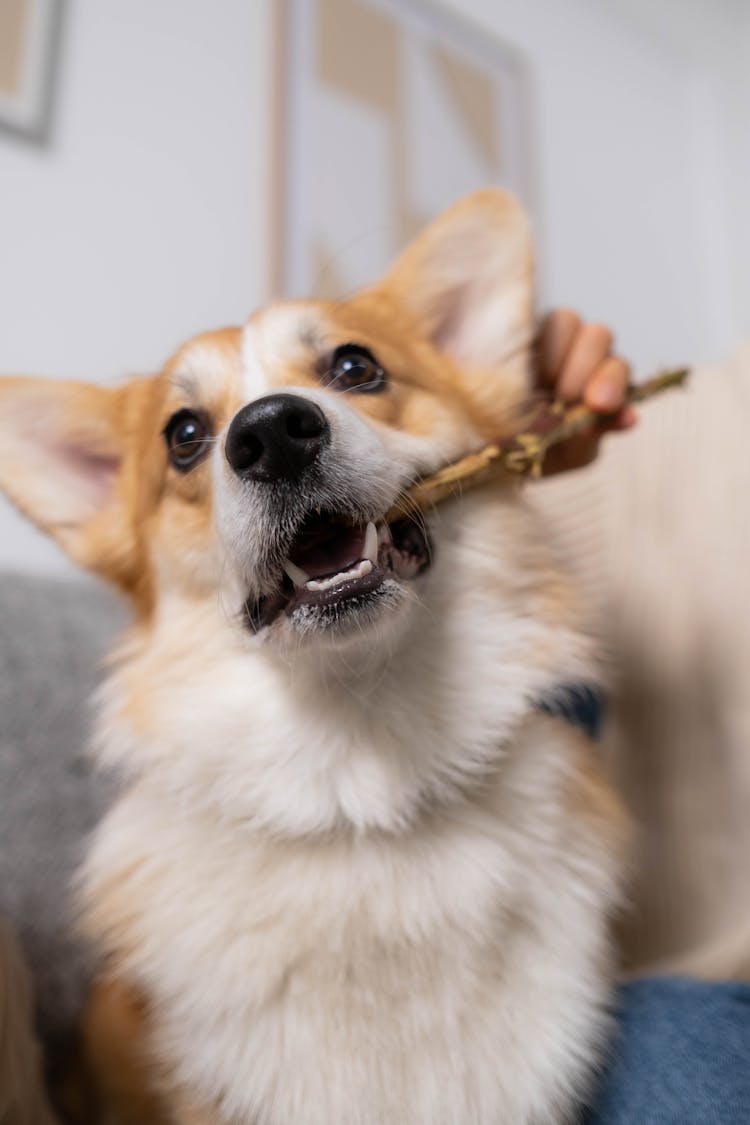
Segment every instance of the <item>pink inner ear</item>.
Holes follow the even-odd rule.
[[[464,358],[462,344],[462,328],[466,313],[466,294],[464,288],[457,288],[446,293],[440,305],[440,318],[432,333],[432,340],[436,348],[454,356],[459,362]]]
[[[69,486],[75,488],[80,505],[90,510],[91,515],[104,508],[112,497],[115,479],[119,468],[119,461],[115,457],[96,453],[76,445],[60,443],[48,447],[48,454],[61,471],[63,476],[68,478]]]

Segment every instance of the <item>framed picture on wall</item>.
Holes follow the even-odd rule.
[[[527,69],[518,53],[438,6],[418,0],[286,0],[278,36],[285,56],[280,61],[280,148],[277,194],[276,290],[286,295],[341,296],[377,277],[399,251],[432,217],[464,193],[492,183],[510,188],[533,210],[533,189],[530,153],[534,126]]]
[[[61,15],[62,0],[0,0],[0,126],[31,137],[40,137],[44,134],[48,118],[55,41]]]

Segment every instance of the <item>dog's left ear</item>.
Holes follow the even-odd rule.
[[[442,214],[407,248],[378,287],[413,314],[420,329],[435,346],[452,357],[462,369],[502,370],[506,378],[518,380],[518,391],[526,387],[530,346],[534,330],[534,288],[532,243],[529,220],[521,206],[510,194],[498,189],[486,189],[466,197]]]
[[[0,487],[20,510],[49,535],[77,562],[126,588],[131,584],[133,545],[132,517],[123,489],[123,471],[133,394],[140,380],[114,388],[66,380],[0,377]]]

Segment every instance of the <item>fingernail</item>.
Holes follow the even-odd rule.
[[[610,413],[616,411],[622,404],[621,390],[606,383],[602,383],[593,387],[590,392],[589,396],[589,400],[595,409],[603,413]]]

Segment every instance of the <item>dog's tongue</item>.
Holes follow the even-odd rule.
[[[320,527],[303,531],[294,545],[290,554],[291,561],[311,578],[320,578],[339,573],[364,558],[365,536],[365,529],[340,525]]]

